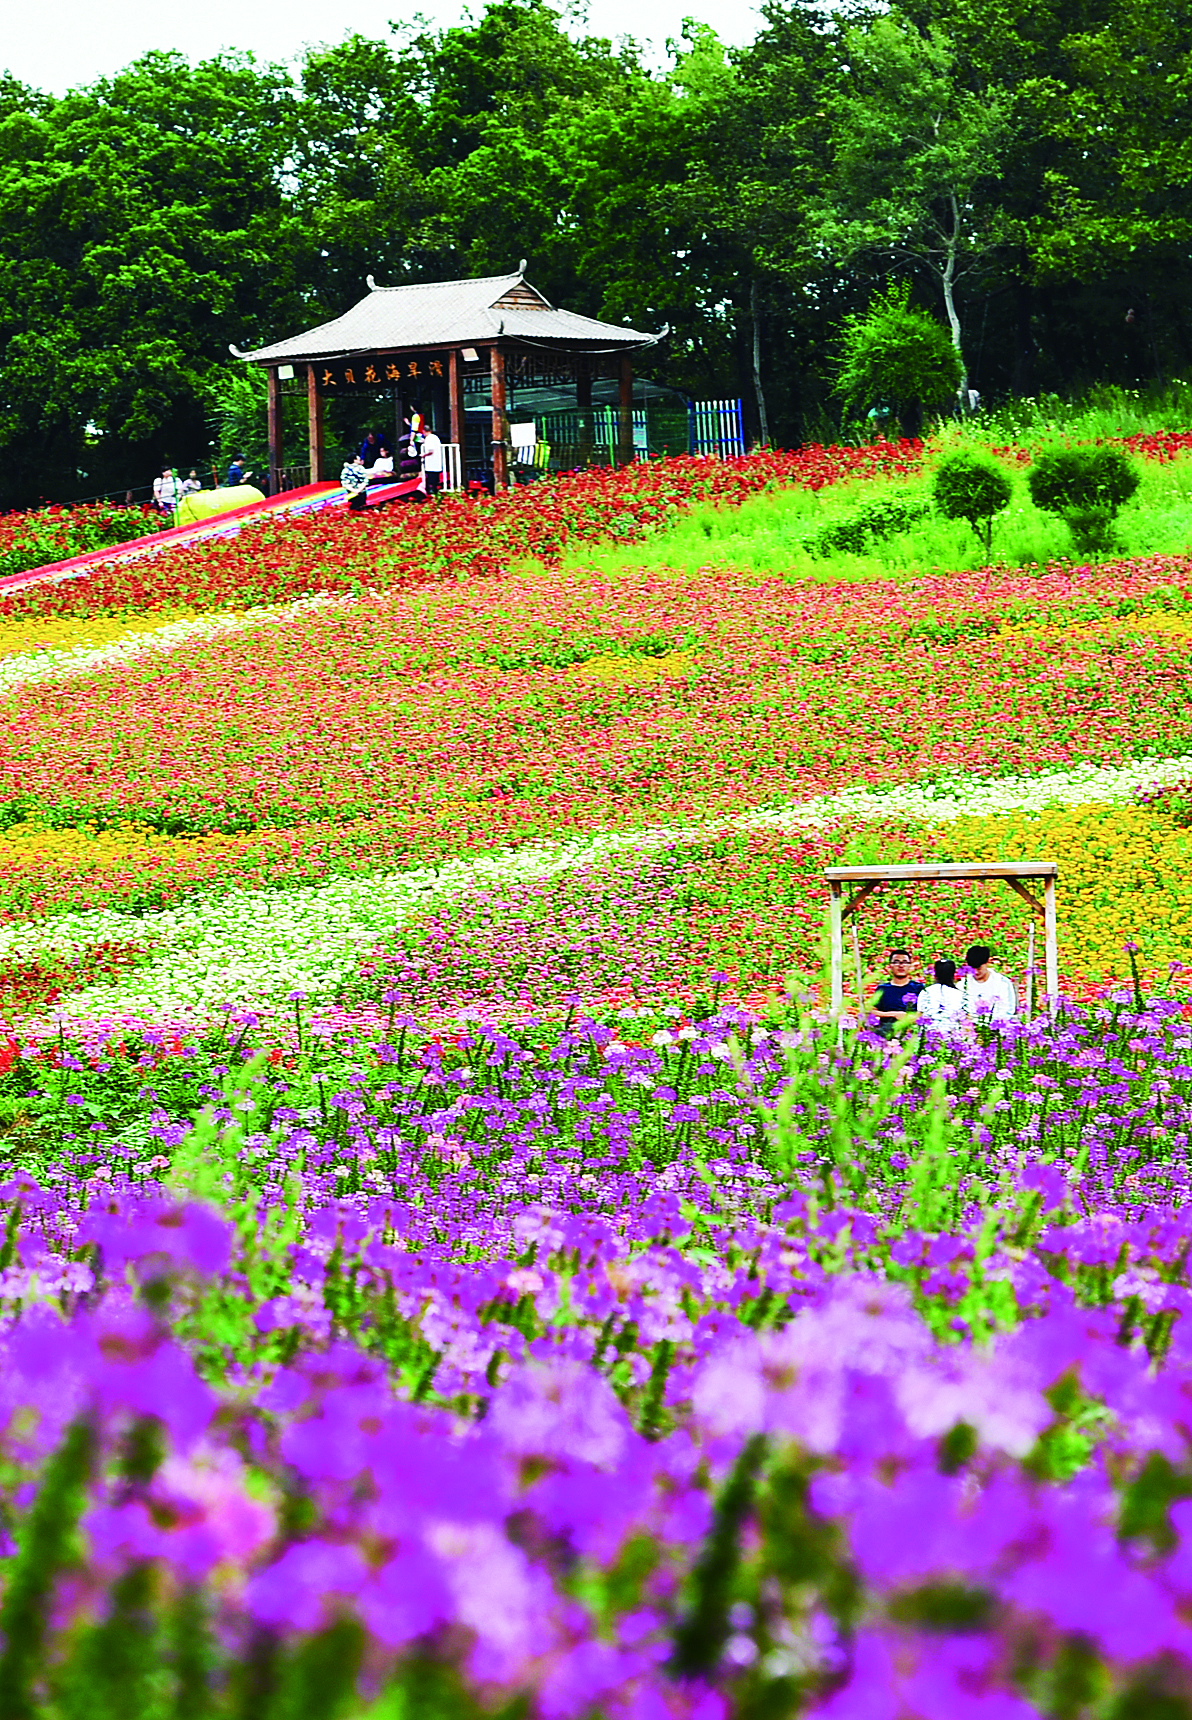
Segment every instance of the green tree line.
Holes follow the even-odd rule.
[[[231,369],[228,342],[248,347],[338,315],[363,294],[367,273],[386,284],[510,270],[526,256],[529,275],[557,304],[672,335],[651,357],[650,374],[691,394],[744,396],[752,432],[786,444],[830,433],[841,409],[833,390],[842,328],[881,291],[904,280],[955,341],[965,382],[988,400],[1108,382],[1139,387],[1192,370],[1192,9],[1142,0],[924,0],[834,12],[803,0],[770,0],[751,44],[727,50],[708,27],[688,23],[661,70],[640,44],[569,33],[546,0],[491,0],[481,17],[435,33],[419,25],[310,51],[296,73],[231,55],[194,65],[176,55],[151,52],[117,75],[57,98],[0,77],[0,507],[91,494],[146,480],[163,459],[200,461]]]

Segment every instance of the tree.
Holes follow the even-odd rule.
[[[885,404],[895,411],[904,435],[912,438],[920,433],[924,410],[941,404],[957,387],[961,373],[960,360],[945,330],[929,314],[909,305],[910,283],[895,284],[875,300],[867,312],[845,318],[842,336],[843,356],[834,388],[848,410]]]
[[[985,195],[994,185],[1007,139],[1009,97],[996,87],[977,94],[957,81],[954,51],[940,30],[925,35],[893,13],[846,32],[848,63],[831,103],[833,167],[815,216],[819,242],[842,264],[865,260],[883,271],[907,267],[931,279],[939,290],[954,346],[961,361],[957,387],[964,389],[966,374],[956,297],[959,280],[974,267],[987,261],[1003,240],[996,204]]]
[[[1012,484],[1002,469],[989,457],[962,450],[944,459],[937,468],[933,484],[933,497],[936,506],[945,518],[963,520],[970,524],[980,540],[987,560],[990,556],[994,517],[1010,503],[1013,492]]]
[[[251,340],[301,316],[309,241],[285,207],[280,171],[292,137],[293,92],[285,75],[234,57],[190,67],[177,55],[150,54],[116,77],[56,101],[7,97],[0,109],[0,217],[4,262],[0,274],[0,506],[90,494],[146,478],[165,459],[198,463],[209,444],[203,385],[208,369],[225,361],[229,340]]]

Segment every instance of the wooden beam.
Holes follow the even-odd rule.
[[[463,376],[458,349],[452,348],[449,354],[449,440],[459,446],[462,466],[466,457],[466,423],[463,384]]]
[[[1010,888],[1030,906],[1033,912],[1042,917],[1046,914],[1044,906],[1032,892],[1016,876],[1007,876],[1004,880]]]
[[[623,466],[632,464],[634,456],[634,444],[632,414],[633,371],[630,353],[621,353],[619,364],[619,418],[618,463]]]
[[[272,366],[267,370],[268,394],[268,429],[269,463],[268,495],[277,495],[281,486],[281,469],[283,462],[281,386],[277,366]]]
[[[1021,878],[1054,879],[1058,873],[1058,864],[1052,860],[1035,862],[898,864],[887,866],[826,867],[824,877],[829,881],[849,882],[874,881],[949,881],[991,878]]]
[[[312,484],[322,481],[324,461],[323,399],[318,389],[316,366],[312,363],[307,368],[308,455],[310,469],[309,480]]]
[[[508,487],[506,395],[505,356],[502,348],[494,343],[490,349],[490,371],[492,414],[492,457],[495,489],[501,489]]]
[[[847,917],[856,913],[862,902],[878,888],[878,880],[873,880],[862,884],[850,897],[843,909],[843,917]]]

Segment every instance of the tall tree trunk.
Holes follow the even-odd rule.
[[[957,391],[962,407],[966,404],[967,374],[962,346],[960,320],[955,306],[954,289],[960,222],[960,213],[956,196],[952,194],[950,198],[952,217],[952,223],[947,245],[947,259],[942,275],[943,298],[954,347],[960,360],[961,374]]]
[[[760,326],[760,316],[758,302],[758,286],[756,277],[752,280],[751,293],[752,335],[752,367],[760,430],[760,439],[763,445],[769,445],[770,439],[766,406],[761,377]]]

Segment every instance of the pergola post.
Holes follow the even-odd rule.
[[[460,448],[461,473],[466,457],[466,424],[462,373],[459,352],[454,348],[449,352],[448,369],[449,399],[449,440]]]
[[[619,364],[619,418],[618,463],[623,466],[632,464],[634,456],[634,441],[632,415],[633,385],[632,359],[629,353],[621,353]]]
[[[1059,990],[1058,975],[1058,944],[1056,914],[1056,878],[1052,876],[1044,879],[1044,908],[1045,964],[1047,996],[1047,1008],[1053,1015],[1057,1010]]]
[[[322,481],[324,461],[324,438],[323,399],[318,389],[316,366],[309,363],[307,371],[308,453],[310,483],[315,484]]]
[[[830,886],[830,1010],[832,1017],[840,1015],[843,1005],[843,885],[832,879]]]
[[[505,358],[504,350],[495,342],[490,349],[490,374],[492,417],[492,458],[495,489],[507,488],[509,483],[507,453],[506,390]]]
[[[277,366],[269,366],[267,373],[268,395],[268,429],[269,463],[268,495],[277,495],[281,486],[281,469],[283,461],[281,389]]]
[[[590,362],[585,354],[576,357],[576,391],[578,426],[578,464],[585,468],[591,464],[593,445],[592,396],[592,379]]]

